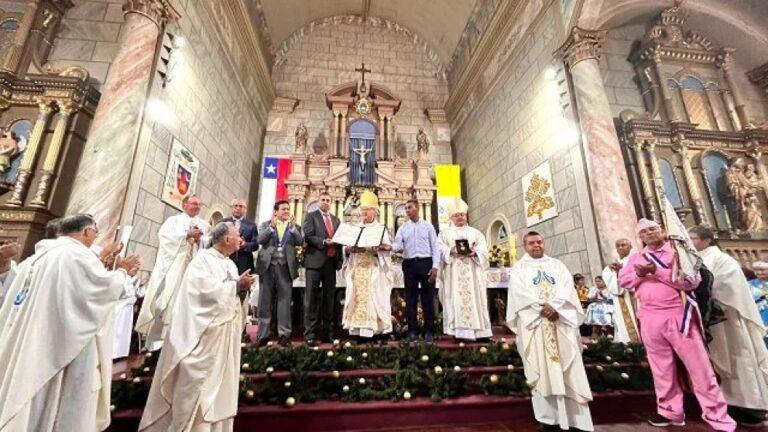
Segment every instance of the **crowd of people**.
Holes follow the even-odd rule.
[[[303,339],[308,346],[335,340],[336,274],[340,270],[346,286],[341,327],[361,344],[393,332],[390,296],[394,285],[392,254],[401,254],[409,341],[435,342],[435,296],[442,306],[443,332],[456,340],[487,341],[492,337],[484,271],[488,266],[488,248],[483,233],[468,225],[468,204],[457,198],[447,208],[452,223],[438,234],[431,223],[419,217],[419,201],[406,202],[406,220],[394,237],[377,220],[379,205],[376,195],[366,190],[359,198],[360,228],[381,229],[381,239],[375,247],[344,246],[333,239],[342,222],[330,212],[331,196],[320,194],[317,209],[307,214],[301,224],[293,219],[288,201],[275,202],[271,219],[258,225],[246,217],[247,202],[233,199],[231,216],[212,226],[199,217],[201,202],[194,194],[183,200],[183,212],[165,220],[158,233],[158,252],[135,326],[150,352],[161,350],[140,426],[141,431],[231,431],[237,410],[241,341],[246,320],[248,295],[258,275],[256,347],[270,344],[274,327],[278,345],[291,345],[293,284],[298,275],[297,249],[303,250],[307,284],[303,294]],[[608,264],[590,289],[560,261],[546,254],[546,238],[532,230],[521,239],[526,253],[510,268],[506,324],[513,331],[531,392],[534,415],[542,430],[594,430],[589,405],[592,395],[582,359],[581,325],[593,326],[594,335],[610,335],[617,343],[643,342],[653,377],[658,410],[647,420],[654,426],[684,425],[682,365],[702,410],[702,418],[716,431],[734,431],[737,424],[761,425],[768,410],[768,352],[765,341],[768,312],[768,263],[754,263],[756,278],[748,282],[738,262],[717,248],[716,235],[706,227],[692,227],[689,240],[667,235],[659,223],[641,218],[635,229],[644,248],[633,252],[631,239],[616,240],[617,261]],[[0,373],[0,432],[72,430],[83,431],[104,430],[109,423],[109,400],[113,352],[121,345],[113,330],[135,298],[139,257],[125,253],[121,244],[94,245],[99,231],[92,217],[80,214],[56,220],[30,257],[17,263],[18,245],[0,245],[0,364],[7,365]],[[421,327],[417,309],[424,311]]]

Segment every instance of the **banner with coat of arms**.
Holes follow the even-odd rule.
[[[195,189],[200,164],[199,159],[192,154],[184,145],[174,138],[171,150],[169,161],[162,192],[162,201],[180,210],[182,209],[182,200],[187,196],[193,193]]]
[[[527,174],[522,179],[522,183],[526,221],[526,226],[529,227],[554,217],[558,215],[550,165],[548,160]]]

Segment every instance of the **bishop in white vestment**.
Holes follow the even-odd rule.
[[[481,232],[467,225],[467,204],[457,197],[447,208],[452,222],[451,226],[441,231],[438,238],[442,264],[441,278],[442,284],[438,296],[443,307],[443,321],[444,333],[459,339],[473,340],[492,337],[492,332],[487,301],[487,291],[485,271],[488,267],[488,252],[485,238]],[[457,250],[457,239],[470,248],[463,254]]]
[[[151,352],[161,348],[163,339],[171,320],[175,296],[185,271],[198,249],[207,246],[209,241],[208,233],[210,229],[209,224],[198,216],[201,206],[201,200],[192,194],[183,200],[184,212],[169,218],[162,224],[158,233],[159,245],[154,267],[146,289],[142,305],[135,327],[136,331],[147,336],[146,345]]]
[[[64,219],[61,226],[62,236],[56,239],[43,240],[36,245],[35,254],[20,263],[16,269],[16,276],[9,287],[8,298],[0,308],[0,426],[2,432],[102,431],[108,427],[110,420],[110,398],[112,361],[111,354],[112,348],[111,321],[126,278],[138,271],[139,261],[135,255],[118,261],[116,271],[107,270],[99,259],[89,248],[98,235],[94,220],[89,215],[76,215]]]
[[[243,328],[242,310],[237,292],[246,292],[254,279],[247,271],[239,277],[235,265],[228,256],[238,250],[242,241],[238,229],[230,223],[219,223],[212,231],[213,247],[199,252],[189,265],[180,286],[176,314],[166,335],[140,425],[139,431],[164,432],[232,432],[234,417],[237,412],[241,347],[240,339]]]
[[[342,268],[343,276],[346,282],[345,302],[342,317],[342,325],[351,335],[370,338],[377,334],[392,333],[392,323],[390,296],[393,285],[393,281],[390,258],[391,242],[389,234],[385,231],[381,244],[378,248],[367,248],[345,247],[346,258]],[[361,194],[360,205],[362,222],[361,226],[365,227],[382,225],[375,220],[378,209],[378,199],[372,192],[366,191]]]
[[[538,233],[530,232],[524,236],[523,241],[526,253],[512,268],[509,273],[507,324],[515,333],[519,352],[523,360],[525,377],[532,390],[532,401],[535,418],[546,429],[560,429],[576,428],[587,431],[594,430],[588,403],[593,399],[581,355],[582,346],[579,327],[584,320],[584,314],[575,289],[572,276],[563,263],[544,254],[544,240]]]
[[[609,265],[604,268],[602,274],[603,279],[609,291],[614,297],[613,311],[614,313],[614,341],[623,343],[640,342],[639,331],[635,310],[632,292],[619,285],[618,280],[618,272],[628,259],[632,248],[631,242],[627,239],[618,239],[615,244],[617,253],[619,258],[616,262]]]
[[[720,378],[720,386],[733,418],[741,424],[761,424],[768,407],[768,349],[763,342],[766,330],[741,267],[735,259],[720,250],[715,241],[713,232],[709,228],[697,226],[690,229],[690,237],[705,265],[714,274],[712,297],[724,311],[726,320],[709,327],[713,339],[708,345],[710,357],[715,370]],[[756,410],[760,413],[753,413],[748,410]]]

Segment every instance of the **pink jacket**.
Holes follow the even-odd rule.
[[[618,273],[619,285],[635,291],[639,305],[638,315],[641,317],[646,314],[658,311],[682,310],[684,305],[681,295],[681,291],[689,291],[695,289],[699,282],[693,284],[685,280],[672,282],[672,270],[675,257],[675,252],[671,242],[666,241],[661,248],[654,250],[647,246],[639,252],[632,255]],[[641,277],[637,276],[634,266],[638,264],[646,265],[650,262],[657,264],[655,273]],[[656,262],[653,257],[658,258]]]

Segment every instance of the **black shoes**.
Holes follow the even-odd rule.
[[[649,424],[656,427],[681,426],[685,425],[685,420],[679,421],[674,421],[667,418],[657,413],[654,413],[649,417],[648,422]]]

